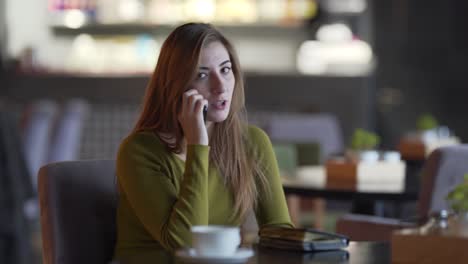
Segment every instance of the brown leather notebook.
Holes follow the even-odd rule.
[[[309,251],[334,250],[342,249],[348,246],[349,242],[349,238],[345,236],[333,233],[307,228],[297,228],[275,227],[266,227],[261,229],[259,233],[260,239],[259,244],[263,246],[286,249]]]

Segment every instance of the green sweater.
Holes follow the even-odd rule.
[[[237,218],[232,219],[233,197],[232,193],[223,182],[223,178],[214,166],[209,166],[209,146],[197,145],[188,145],[186,158],[185,162],[175,155],[169,152],[157,136],[150,132],[138,132],[130,135],[123,141],[119,149],[117,160],[117,172],[119,195],[119,203],[117,213],[117,242],[115,256],[120,259],[149,254],[163,249],[171,252],[178,248],[190,246],[191,242],[190,228],[194,225],[230,225],[237,226],[241,225],[241,219]],[[276,160],[271,143],[267,135],[257,127],[249,126],[248,131],[250,152],[258,153],[255,158],[265,166],[265,174],[269,181],[270,195],[260,193],[255,214],[260,227],[274,225],[292,226],[286,203]]]

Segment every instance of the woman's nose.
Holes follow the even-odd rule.
[[[211,91],[214,93],[222,94],[225,90],[225,86],[223,81],[220,75],[215,74],[213,75],[212,76],[211,81],[210,86],[211,84]]]

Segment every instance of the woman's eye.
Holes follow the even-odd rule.
[[[207,77],[207,74],[203,72],[200,72],[199,74],[198,72],[197,79],[203,79]]]
[[[231,70],[231,68],[229,67],[223,67],[221,70],[221,72],[225,74],[230,72]]]

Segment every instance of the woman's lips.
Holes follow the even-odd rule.
[[[226,100],[220,100],[210,104],[210,107],[215,109],[218,110],[224,110],[226,108],[227,102]]]

